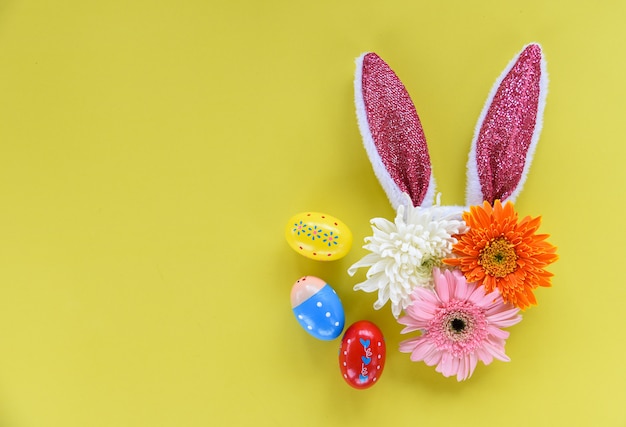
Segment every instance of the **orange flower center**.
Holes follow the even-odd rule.
[[[481,251],[479,257],[479,264],[482,265],[486,273],[495,277],[504,277],[517,269],[517,255],[513,245],[505,237],[500,237],[490,241]]]

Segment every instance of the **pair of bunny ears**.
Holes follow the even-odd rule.
[[[525,46],[519,54],[514,57],[496,81],[489,95],[476,126],[467,165],[466,206],[478,205],[486,201],[493,204],[496,199],[514,202],[523,186],[540,134],[547,90],[547,75],[545,61],[539,44],[533,43]],[[409,195],[414,206],[431,206],[434,200],[435,186],[429,154],[422,126],[414,105],[404,85],[388,65],[376,53],[365,53],[356,59],[355,96],[358,122],[364,145],[376,174],[394,209],[406,203],[405,194]]]

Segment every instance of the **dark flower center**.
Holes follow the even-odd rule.
[[[442,325],[445,332],[444,332],[447,338],[455,342],[459,342],[464,341],[470,337],[475,329],[475,321],[474,314],[462,309],[454,309],[449,312],[446,315]]]
[[[465,329],[466,325],[465,321],[463,319],[455,318],[451,321],[450,325],[454,332],[458,333],[462,332]]]

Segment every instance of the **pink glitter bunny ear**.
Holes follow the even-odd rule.
[[[468,206],[482,204],[484,200],[493,203],[497,199],[515,201],[523,186],[540,135],[548,81],[545,61],[539,44],[534,43],[526,46],[509,64],[494,84],[477,123],[468,162],[466,202]]]
[[[356,59],[355,88],[355,99],[358,122],[364,145],[376,175],[394,208],[406,203],[405,193],[409,195],[414,206],[428,206],[432,204],[435,184],[432,175],[430,159],[425,138],[420,121],[413,103],[403,84],[387,64],[376,53],[365,53]]]

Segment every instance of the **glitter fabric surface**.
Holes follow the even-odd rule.
[[[388,172],[401,191],[409,194],[414,206],[420,206],[426,195],[431,174],[430,160],[422,127],[414,105],[401,81],[385,62],[377,54],[369,53],[363,58],[362,81],[363,98],[370,131],[378,153]]]
[[[476,158],[483,197],[492,204],[497,199],[504,200],[514,191],[522,177],[528,151],[532,140],[538,113],[538,101],[540,94],[541,60],[541,49],[537,44],[530,44],[520,55],[518,60],[502,81],[494,96],[493,100],[482,124],[476,145]]]

